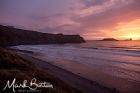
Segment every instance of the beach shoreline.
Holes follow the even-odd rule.
[[[73,87],[74,88],[79,90],[83,92],[84,93],[121,93],[117,90],[115,89],[117,88],[112,88],[112,89],[99,84],[99,83],[92,81],[82,77],[77,74],[75,74],[71,72],[59,67],[52,64],[43,60],[36,58],[32,56],[26,55],[26,54],[29,51],[25,51],[26,53],[23,53],[24,51],[20,52],[22,51],[18,52],[18,55],[25,59],[30,61],[38,67],[38,69],[44,70],[43,71],[48,73],[56,77],[57,78],[58,78],[67,84]]]
[[[72,87],[62,81],[58,78],[54,77],[54,76],[49,74],[48,72],[44,72],[44,71],[40,69],[32,62],[18,55],[17,50],[10,49],[8,48],[4,48],[0,47],[0,91],[3,93],[27,93],[31,92],[36,93],[84,93],[80,91],[79,90]]]
[[[41,70],[47,69],[51,69],[50,73],[54,72],[53,73],[53,74],[67,83],[73,83],[69,85],[71,85],[75,87],[75,82],[69,82],[75,80],[76,82],[75,78],[83,78],[89,81],[84,82],[82,81],[78,81],[83,83],[78,84],[83,88],[82,84],[84,84],[88,82],[93,82],[101,86],[104,86],[112,90],[116,90],[120,92],[121,93],[138,93],[140,92],[139,85],[140,87],[139,78],[139,66],[137,66],[137,64],[139,64],[138,60],[140,60],[139,58],[134,56],[121,54],[114,51],[108,52],[110,51],[103,51],[96,49],[90,49],[75,47],[64,46],[54,45],[40,45],[34,46],[36,45],[30,46],[26,46],[22,45],[24,46],[16,46],[12,48],[14,49],[18,49],[16,50],[20,55],[22,54],[27,57],[35,64],[40,65]],[[32,58],[36,58],[35,59],[40,61],[37,62],[30,59]],[[72,78],[73,74],[79,77]],[[66,79],[61,76],[63,76],[67,78],[71,80],[64,80]],[[85,85],[86,87],[89,86],[89,87],[94,85]],[[123,59],[127,57],[129,59]],[[48,64],[50,65],[52,66],[48,66]],[[64,73],[60,73],[62,72],[66,72]],[[89,89],[87,88],[87,90],[91,90]],[[60,69],[57,69],[55,68],[59,68]],[[134,72],[137,71],[137,73]],[[98,93],[103,93],[101,92],[100,92]]]

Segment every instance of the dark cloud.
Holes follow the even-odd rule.
[[[101,5],[106,2],[111,1],[109,0],[80,0],[80,2],[82,2],[86,7],[90,7],[96,5]]]

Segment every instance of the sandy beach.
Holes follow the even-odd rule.
[[[83,92],[84,93],[119,93],[115,88],[113,89],[108,88],[101,85],[96,82],[94,82],[84,78],[77,74],[75,74],[59,67],[51,64],[47,62],[41,60],[30,56],[26,56],[28,55],[18,53],[19,55],[25,59],[30,61],[37,65],[38,68],[42,70],[47,72],[48,73],[54,76],[55,76],[63,81],[69,85]]]
[[[102,93],[102,89],[104,92],[104,88],[108,90],[109,89],[116,91],[115,90],[119,91],[121,93],[138,93],[140,92],[139,85],[140,87],[139,78],[139,57],[135,56],[134,54],[130,53],[128,55],[124,52],[121,53],[115,50],[114,51],[114,52],[106,50],[108,51],[103,51],[91,49],[85,49],[81,48],[81,49],[73,47],[49,46],[43,45],[45,46],[20,46],[16,49],[21,49],[22,51],[18,53],[25,58],[26,58],[34,63],[38,66],[43,70],[49,72],[54,75],[61,79],[72,86],[77,88],[85,92],[92,93],[94,92],[92,91],[99,91],[99,93]],[[100,91],[98,89],[99,87]]]

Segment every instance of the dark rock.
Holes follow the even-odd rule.
[[[65,43],[80,43],[85,42],[83,38],[79,35],[68,35],[58,34],[42,33],[34,31],[28,30],[26,30],[15,28],[11,26],[4,26],[0,25],[0,46],[8,46],[19,45],[34,44],[52,44],[56,43],[60,44]]]
[[[117,39],[113,38],[105,38],[100,41],[119,41]]]

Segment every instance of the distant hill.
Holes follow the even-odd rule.
[[[105,38],[100,41],[119,41],[117,39],[113,38]]]
[[[11,26],[6,26],[0,25],[0,46],[8,46],[19,45],[34,44],[51,44],[58,43],[56,44],[69,43],[81,43],[86,41],[79,35],[68,35],[58,34],[42,33],[34,31],[28,30],[26,30],[15,28]]]

